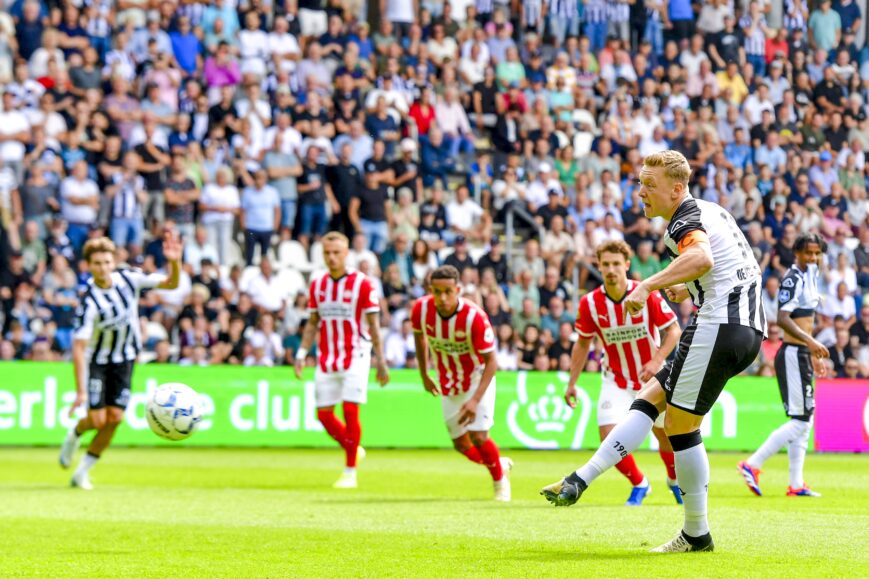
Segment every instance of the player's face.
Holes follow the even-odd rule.
[[[327,267],[332,273],[341,272],[344,270],[346,258],[348,254],[348,249],[347,245],[339,241],[328,241],[323,243],[323,253],[324,261]]]
[[[88,265],[91,273],[97,285],[104,286],[109,283],[111,274],[115,269],[114,255],[109,252],[99,252],[91,255]]]
[[[672,205],[677,187],[681,189],[681,184],[674,184],[664,173],[664,167],[651,167],[643,166],[639,177],[640,185],[639,196],[642,202],[645,216],[649,218],[661,216],[668,218],[665,214]]]
[[[457,308],[460,289],[459,285],[455,281],[451,280],[438,279],[431,282],[431,289],[436,308],[440,316],[445,317],[451,316]]]
[[[822,257],[822,252],[818,243],[808,243],[804,249],[794,253],[799,265],[802,269],[811,264],[819,264]]]
[[[599,266],[600,271],[604,278],[605,285],[611,287],[619,286],[627,282],[628,263],[625,258],[621,253],[615,253],[605,252],[601,254]]]

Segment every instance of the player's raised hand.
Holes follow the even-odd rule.
[[[377,365],[377,369],[376,376],[377,380],[381,387],[383,387],[387,385],[390,379],[390,377],[386,363],[382,360],[378,360]]]
[[[437,385],[426,372],[423,376],[423,385],[426,391],[436,397],[440,395],[439,389]]]
[[[577,389],[575,385],[569,385],[566,389],[564,396],[564,399],[568,406],[573,409],[576,408],[577,398]]]
[[[677,285],[664,289],[666,296],[671,302],[680,303],[690,297],[690,295],[685,284],[677,284]]]
[[[460,425],[467,425],[473,423],[476,417],[478,402],[472,398],[466,402],[461,406],[459,413],[458,421]]]
[[[627,297],[625,300],[625,307],[630,314],[634,315],[642,310],[645,306],[649,296],[650,292],[648,288],[644,283],[640,283],[635,288]]]
[[[179,261],[182,256],[182,245],[179,236],[174,233],[167,233],[163,242],[163,252],[166,259],[170,261]]]

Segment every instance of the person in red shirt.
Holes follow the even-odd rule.
[[[315,335],[319,332],[318,357],[315,379],[317,414],[327,433],[343,447],[346,457],[344,472],[335,484],[334,488],[357,488],[356,466],[358,460],[364,456],[364,449],[359,445],[361,437],[361,425],[359,421],[359,405],[366,403],[372,345],[376,356],[377,380],[382,387],[390,380],[382,348],[379,324],[380,305],[374,287],[370,279],[361,272],[346,268],[345,264],[349,249],[349,239],[341,233],[331,232],[322,237],[323,255],[328,272],[313,279],[310,286],[308,307],[310,313],[295,360],[295,376],[302,379],[302,370]],[[334,409],[339,402],[343,405],[344,424],[335,416]]]
[[[411,313],[411,320],[415,338],[416,356],[424,387],[432,395],[441,397],[443,416],[455,449],[472,461],[487,467],[494,482],[495,500],[507,502],[512,498],[508,475],[512,467],[512,460],[500,456],[497,445],[488,435],[494,423],[495,397],[496,348],[495,335],[486,313],[477,305],[460,297],[459,272],[455,267],[447,265],[433,271],[430,278],[430,294],[416,300]],[[430,351],[438,376],[437,384],[428,373]]]
[[[409,116],[415,121],[419,135],[427,135],[431,126],[435,119],[435,110],[433,104],[433,98],[431,88],[425,87],[422,91],[420,96],[411,106],[409,112]]]
[[[681,333],[675,314],[657,290],[649,295],[645,308],[629,317],[623,307],[623,300],[639,282],[627,279],[632,249],[623,241],[604,242],[596,248],[599,269],[604,278],[604,284],[581,298],[575,328],[580,336],[573,349],[571,369],[565,400],[572,409],[576,406],[577,394],[576,384],[588,358],[589,349],[595,336],[601,343],[605,351],[605,357],[602,363],[602,382],[597,411],[600,438],[602,442],[619,420],[628,412],[642,385],[659,371],[679,340]],[[651,489],[649,482],[637,465],[632,454],[627,454],[615,467],[634,485],[626,506],[640,506]],[[676,480],[674,453],[663,428],[664,414],[660,414],[652,430],[659,443],[659,452],[667,471],[667,483],[677,502],[682,503],[681,493]]]

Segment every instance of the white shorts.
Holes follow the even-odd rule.
[[[298,10],[300,30],[302,36],[320,36],[326,33],[328,28],[328,22],[326,10],[312,10],[304,8]]]
[[[597,416],[598,426],[613,425],[617,424],[628,412],[639,391],[619,388],[612,376],[602,374],[602,381],[597,410]],[[662,412],[655,422],[654,427],[664,428],[664,413]]]
[[[470,431],[475,432],[489,431],[494,424],[494,417],[496,393],[496,386],[494,376],[483,397],[478,404],[475,420],[469,424],[459,424],[459,415],[462,405],[470,399],[476,391],[480,378],[475,379],[470,389],[466,392],[451,396],[442,396],[441,401],[444,420],[451,439],[455,440]]]
[[[367,401],[367,389],[371,365],[371,356],[361,356],[353,360],[348,371],[323,373],[318,366],[315,372],[315,381],[316,403],[318,408],[333,406],[345,401],[364,405]]]

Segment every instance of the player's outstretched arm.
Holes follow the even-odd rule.
[[[161,283],[157,285],[157,289],[173,290],[178,287],[180,280],[181,267],[182,247],[180,240],[175,236],[168,236],[163,243],[163,251],[168,263],[168,273],[165,279]]]
[[[576,385],[587,360],[592,341],[591,338],[580,337],[574,345],[572,349],[571,358],[571,366],[570,375],[564,397],[567,404],[572,408],[576,408],[576,398],[577,392]]]
[[[377,380],[381,387],[388,383],[390,378],[385,358],[383,352],[380,328],[379,311],[376,311],[367,313],[366,315],[373,348],[376,359]]]
[[[319,327],[319,315],[317,311],[312,311],[308,320],[304,328],[300,345],[296,353],[294,363],[294,369],[297,379],[301,379],[305,360],[308,352],[313,342],[315,334]]]
[[[708,272],[714,265],[711,249],[708,238],[704,232],[698,231],[692,231],[690,235],[690,241],[684,245],[680,255],[663,270],[641,282],[625,300],[625,306],[632,314],[642,310],[651,292],[698,279]],[[683,238],[683,244],[689,237]]]
[[[497,358],[494,350],[482,354],[485,363],[479,385],[471,398],[463,404],[459,412],[458,422],[463,425],[472,423],[476,417],[477,406],[482,399],[489,387],[497,369]]]
[[[439,391],[437,385],[429,374],[429,369],[428,346],[426,336],[420,331],[414,331],[415,353],[418,367],[423,385],[426,391],[435,396],[439,396]]]

